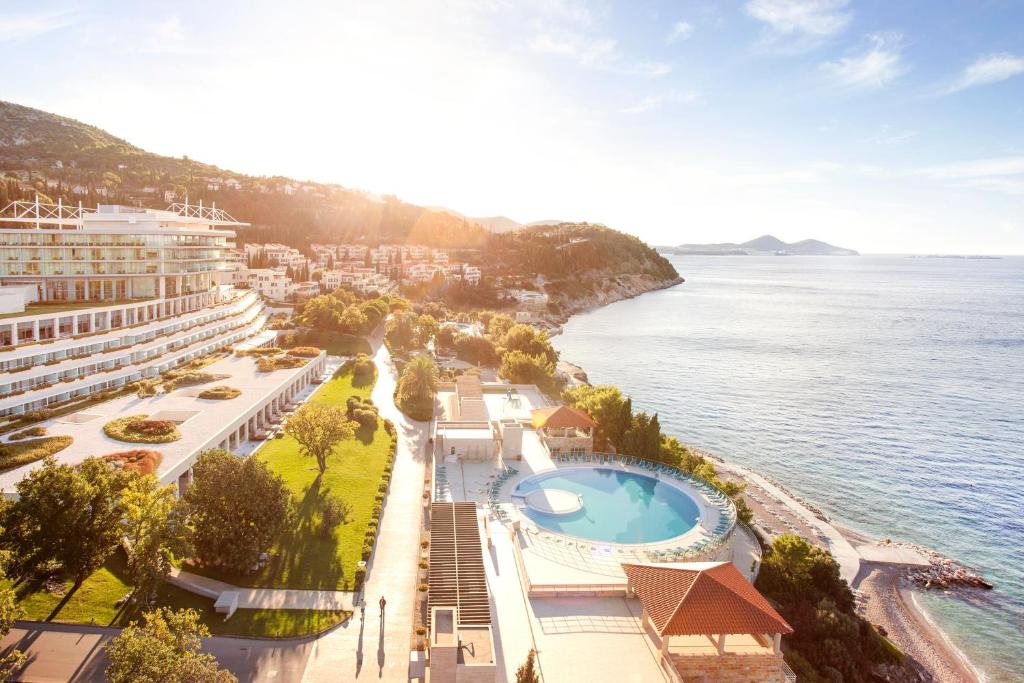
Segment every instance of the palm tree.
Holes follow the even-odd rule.
[[[431,358],[427,356],[418,356],[408,363],[403,372],[400,384],[400,391],[406,398],[416,400],[427,400],[433,397],[437,389],[438,373],[436,366]]]

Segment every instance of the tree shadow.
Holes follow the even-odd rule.
[[[354,437],[362,443],[362,444],[367,445],[371,444],[374,440],[378,425],[362,425],[357,429],[355,430]]]

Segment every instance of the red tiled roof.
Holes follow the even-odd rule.
[[[730,562],[685,564],[623,564],[624,571],[657,631],[661,635],[706,635],[752,633],[793,633],[792,628]]]
[[[557,407],[533,410],[531,416],[533,427],[539,429],[548,427],[555,428],[595,428],[597,423],[584,411],[574,407],[562,405]]]

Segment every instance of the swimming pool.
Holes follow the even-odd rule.
[[[581,497],[582,508],[565,514],[550,514],[533,509],[523,501],[522,512],[539,526],[554,532],[595,541],[624,544],[655,543],[682,535],[698,524],[700,512],[697,502],[676,486],[643,474],[607,468],[571,468],[523,480],[515,490],[512,497],[525,496],[538,489],[567,491]]]

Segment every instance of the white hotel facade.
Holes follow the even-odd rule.
[[[181,491],[191,479],[191,468],[200,451],[216,447],[243,451],[281,421],[284,411],[308,394],[327,369],[324,352],[300,367],[262,374],[251,357],[227,356],[208,368],[242,393],[232,401],[205,401],[189,390],[178,390],[143,399],[130,392],[101,403],[85,401],[93,395],[161,374],[190,361],[231,346],[249,347],[273,343],[275,332],[264,329],[269,316],[257,291],[219,284],[234,246],[234,228],[244,225],[216,208],[179,204],[164,211],[100,205],[96,210],[16,201],[0,211],[0,424],[8,425],[27,412],[50,408],[64,409],[40,422],[50,435],[72,435],[74,443],[56,455],[58,461],[73,464],[85,458],[131,447],[103,435],[102,425],[114,416],[143,413],[180,423],[183,436],[179,441],[154,446],[163,458],[156,474],[163,483],[177,483]],[[15,484],[39,462],[0,472],[0,488],[10,497]]]

